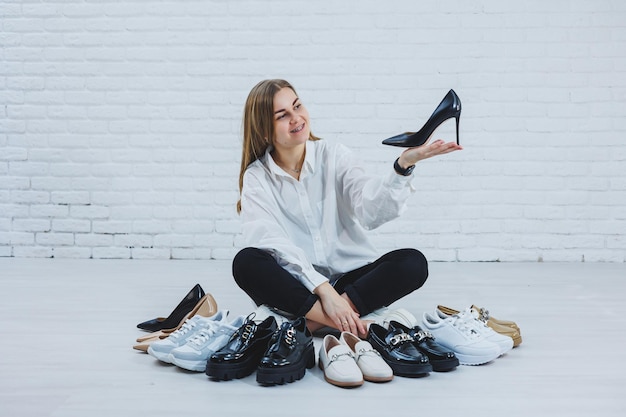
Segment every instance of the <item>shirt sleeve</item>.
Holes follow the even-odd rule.
[[[242,232],[246,246],[252,246],[266,251],[272,255],[281,266],[290,273],[312,292],[315,288],[328,280],[325,276],[316,271],[303,250],[295,245],[286,232],[277,215],[282,212],[263,180],[259,180],[255,175],[247,171],[244,176],[241,200]]]
[[[392,167],[386,176],[374,176],[366,173],[360,162],[349,149],[344,146],[339,146],[337,150],[337,171],[344,198],[352,209],[355,217],[365,229],[372,230],[400,216],[406,209],[406,203],[409,197],[415,190],[411,184],[412,176],[399,176]]]

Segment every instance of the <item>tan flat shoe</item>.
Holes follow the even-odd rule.
[[[137,338],[137,342],[140,343],[156,337],[165,338],[171,333],[179,329],[186,320],[196,315],[204,317],[210,317],[216,314],[218,310],[217,302],[211,294],[206,293],[198,302],[194,308],[185,316],[175,328],[165,329]]]
[[[133,349],[145,352],[147,353],[148,347],[149,347],[151,343],[155,342],[155,341],[163,339],[167,337],[167,335],[157,335],[143,340],[142,342],[133,346]]]

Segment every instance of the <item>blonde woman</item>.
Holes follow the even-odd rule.
[[[311,332],[325,326],[362,335],[367,335],[367,322],[359,318],[397,300],[421,287],[428,277],[427,259],[417,249],[399,249],[381,256],[370,242],[366,232],[398,217],[411,193],[412,167],[420,160],[462,149],[457,143],[439,140],[417,147],[407,148],[394,163],[390,163],[388,175],[381,177],[368,174],[346,146],[319,139],[311,131],[309,114],[293,86],[284,80],[263,80],[252,89],[246,101],[243,120],[243,148],[239,185],[241,195],[237,207],[242,219],[242,229],[246,247],[237,254],[233,262],[233,274],[237,283],[257,305],[267,305],[298,316],[305,316]]]

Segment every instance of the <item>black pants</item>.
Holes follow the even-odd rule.
[[[374,310],[388,305],[421,287],[428,277],[427,260],[420,251],[413,249],[399,249],[386,254],[374,262],[342,275],[334,285],[339,294],[346,293],[362,316]],[[304,285],[278,264],[274,258],[265,251],[249,247],[240,251],[233,260],[233,275],[237,283],[252,299],[258,305],[265,304],[298,316],[304,316],[318,299],[316,295],[310,292]]]

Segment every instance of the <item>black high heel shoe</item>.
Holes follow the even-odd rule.
[[[407,132],[384,140],[382,144],[401,147],[413,147],[420,146],[427,142],[437,127],[447,120],[454,117],[456,120],[456,141],[459,145],[459,122],[461,111],[461,103],[460,99],[452,88],[443,99],[430,117],[421,129],[417,132]]]
[[[205,295],[205,293],[200,284],[196,284],[170,314],[167,318],[163,317],[158,317],[138,324],[137,328],[153,332],[165,329],[175,328],[181,321],[196,305]]]

